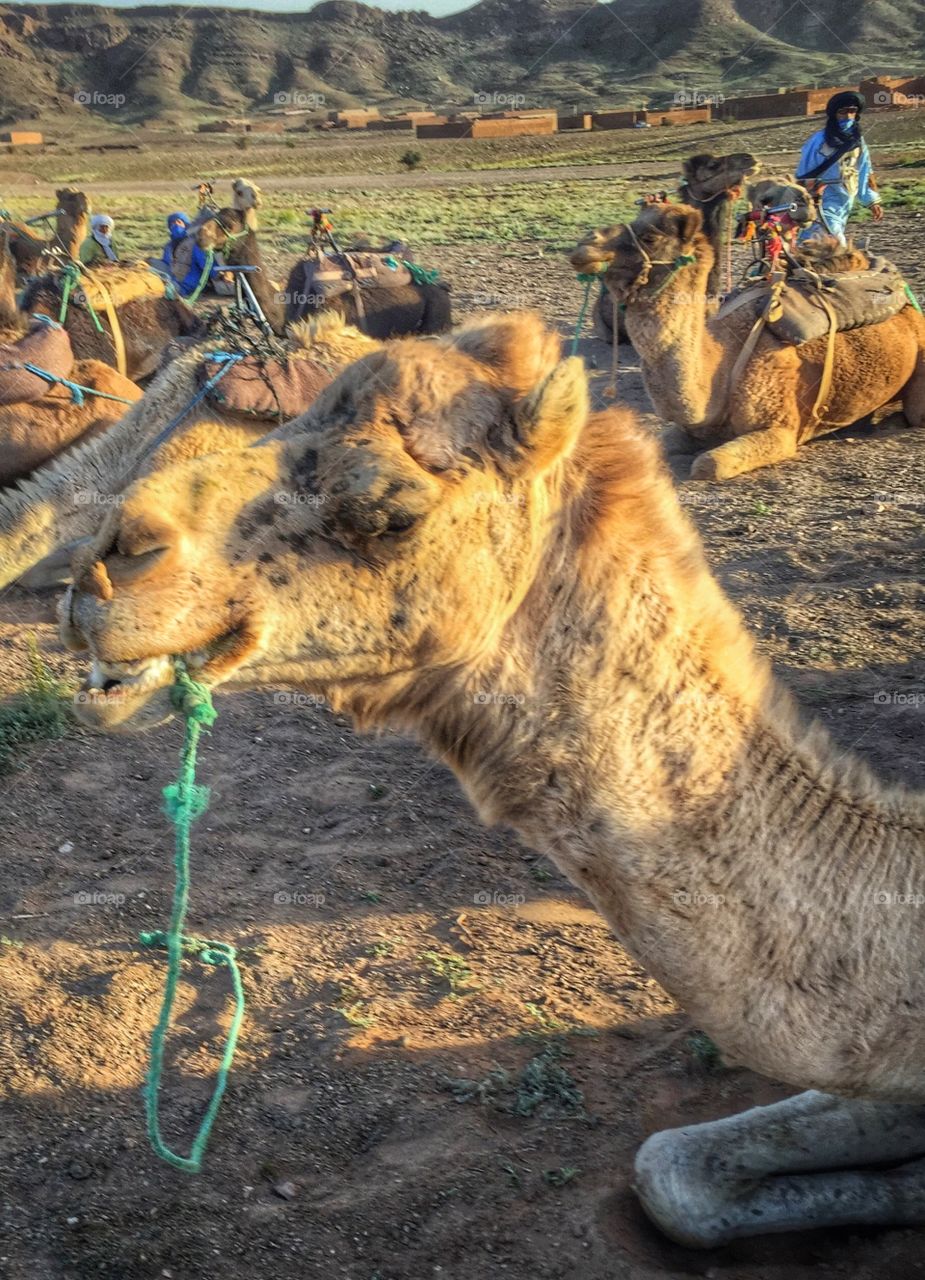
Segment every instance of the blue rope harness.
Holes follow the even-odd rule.
[[[128,405],[135,402],[128,399],[102,392],[93,388],[82,385],[47,371],[30,362],[15,362],[2,366],[2,370],[23,369],[51,384],[59,384],[65,387],[70,391],[73,403],[78,407],[83,405],[86,394]]]
[[[244,354],[217,351],[204,356],[204,362],[218,363],[221,367],[212,377],[207,380],[192,399],[188,403],[161,431],[148,448],[144,456],[148,456],[170,437],[179,424],[184,420],[191,411],[225,375],[236,362],[244,358]]]

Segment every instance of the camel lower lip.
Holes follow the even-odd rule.
[[[86,680],[75,698],[78,703],[100,707],[145,697],[174,683],[177,662],[181,661],[195,678],[208,682],[210,662],[234,633],[230,633],[212,642],[203,649],[175,655],[156,655],[146,659],[113,663],[96,659]]]

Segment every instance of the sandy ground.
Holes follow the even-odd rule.
[[[925,1276],[921,1232],[824,1233],[755,1241],[700,1255],[668,1245],[643,1220],[628,1186],[634,1149],[654,1129],[710,1118],[786,1095],[786,1089],[747,1073],[712,1067],[692,1045],[689,1020],[626,955],[580,896],[508,831],[480,829],[450,774],[404,739],[357,737],[341,719],[269,691],[219,699],[220,719],[201,752],[201,778],[213,786],[212,810],[196,830],[190,931],[241,946],[249,1004],[245,1032],[203,1175],[194,1180],[157,1162],[146,1145],[140,1089],[163,976],[163,956],[139,948],[137,931],[165,925],[171,892],[171,842],[158,797],[176,769],[179,728],[124,740],[82,733],[34,748],[0,784],[5,872],[0,889],[0,1088],[6,1119],[0,1135],[0,1276],[14,1280],[158,1279],[478,1280],[658,1280],[699,1275],[730,1280],[807,1280],[811,1276],[896,1280]],[[703,532],[710,560],[780,674],[846,750],[860,750],[885,777],[914,782],[923,770],[922,585],[925,435],[898,424],[846,431],[805,448],[797,461],[711,489],[678,478],[679,494]],[[503,253],[463,245],[426,255],[454,283],[459,314],[492,306],[537,306],[566,333],[578,311],[579,289],[565,264],[523,244]],[[228,1009],[221,975],[189,961],[163,1106],[168,1135],[185,1151],[207,1092]],[[79,673],[56,643],[52,599],[11,589],[0,597],[0,685],[20,684],[31,634],[55,671]],[[893,218],[875,244],[920,273],[919,222]],[[620,396],[638,407],[653,430],[634,355],[624,353]],[[610,352],[588,337],[580,349],[604,368]],[[547,1090],[530,1115],[528,1088],[539,1076]]]

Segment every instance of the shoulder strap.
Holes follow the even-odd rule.
[[[809,171],[805,173],[796,175],[796,182],[804,183],[815,179],[832,165],[840,161],[842,157],[860,145],[856,142],[849,140],[837,147],[830,156],[826,157]]]

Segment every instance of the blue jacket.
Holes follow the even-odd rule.
[[[851,204],[856,196],[864,206],[868,206],[880,202],[880,195],[870,186],[871,172],[871,161],[867,144],[862,139],[859,147],[847,153],[835,164],[822,171],[815,180],[839,188],[840,195]],[[797,169],[798,181],[799,176],[815,169],[833,150],[830,144],[825,143],[825,130],[821,129],[809,138],[803,147]]]
[[[164,248],[162,259],[171,276],[176,282],[182,295],[189,296],[197,287],[207,263],[207,257],[194,238],[191,240],[187,230],[190,224],[188,216],[179,212],[175,212],[168,216],[167,220],[170,237]],[[182,278],[177,276],[175,270],[175,255],[182,244],[186,252],[180,253],[181,260],[189,260],[189,266]],[[218,272],[221,266],[214,262],[209,275],[210,281]]]

